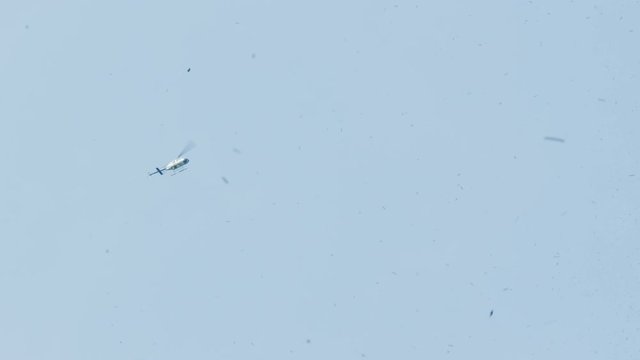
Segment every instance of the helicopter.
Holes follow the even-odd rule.
[[[185,166],[189,163],[189,159],[182,156],[195,147],[195,143],[189,142],[174,160],[170,161],[165,167],[161,169],[156,167],[156,171],[149,174],[149,176],[156,174],[163,175],[167,171],[173,171],[172,176],[176,174],[186,170]]]

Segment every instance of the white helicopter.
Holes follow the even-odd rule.
[[[149,174],[149,176],[153,175],[157,173],[163,176],[163,172],[171,170],[173,171],[172,176],[187,169],[183,167],[189,163],[189,159],[182,156],[195,147],[195,143],[189,142],[176,158],[168,163],[163,169],[157,168],[156,167],[156,171]]]

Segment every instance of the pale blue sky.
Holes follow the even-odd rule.
[[[227,1],[77,1],[9,1],[0,4],[0,150],[4,156],[0,213],[0,359],[552,359],[631,359],[640,357],[640,272],[638,75],[640,70],[640,1]],[[147,177],[147,173],[171,160],[190,139],[196,142],[189,170],[177,176]],[[546,136],[564,138],[564,143],[545,140]]]

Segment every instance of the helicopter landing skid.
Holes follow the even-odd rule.
[[[177,170],[172,173],[171,176],[174,176],[183,172],[187,170],[189,168],[182,168],[184,169]]]

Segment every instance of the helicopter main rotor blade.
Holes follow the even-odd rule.
[[[193,141],[189,141],[187,144],[179,154],[177,157],[179,158],[181,157],[188,152],[193,149],[196,145]]]

